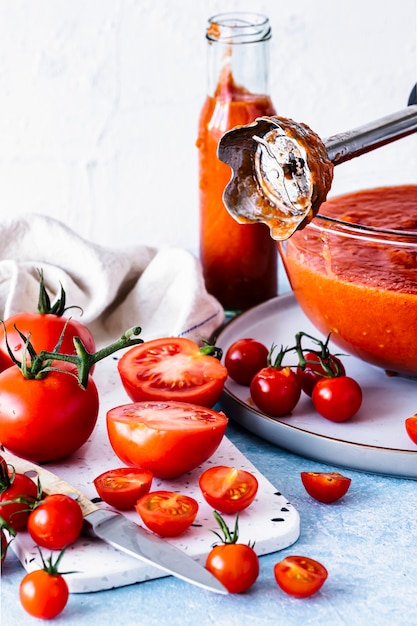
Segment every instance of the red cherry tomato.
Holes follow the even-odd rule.
[[[282,367],[269,366],[260,370],[254,377],[250,385],[250,390],[251,396],[256,406],[265,413],[273,417],[284,416],[290,414],[298,402],[301,394],[301,388],[296,375],[290,367],[286,366]]]
[[[249,386],[255,374],[263,368],[267,366],[267,361],[269,352],[264,344],[251,338],[245,338],[235,341],[228,349],[225,356],[225,365],[229,375],[233,380],[239,384]]]
[[[152,484],[153,475],[149,470],[130,468],[118,468],[113,470],[109,470],[101,474],[94,479],[94,484],[100,498],[108,504],[118,509],[122,510],[133,509],[138,499],[142,496],[149,492]]]
[[[153,532],[163,537],[172,537],[180,535],[188,529],[194,521],[198,511],[198,503],[194,498],[174,492],[161,490],[148,493],[140,498],[135,505],[136,510],[145,525]]]
[[[353,378],[346,376],[331,378],[325,378],[317,382],[313,389],[312,400],[314,406],[318,413],[327,419],[334,422],[342,422],[348,420],[356,414],[362,403],[362,391],[360,386]]]
[[[0,373],[0,440],[6,449],[20,457],[38,462],[45,462],[64,458],[79,449],[87,440],[93,431],[98,416],[99,402],[97,388],[91,376],[86,389],[81,388],[75,376],[65,372],[50,371],[43,379],[26,379],[16,365]],[[63,370],[71,366],[60,362],[59,367]]]
[[[226,466],[213,466],[204,471],[199,478],[199,486],[202,492],[204,498],[210,506],[222,513],[233,514],[243,510],[249,506],[255,498],[258,488],[258,482],[255,476],[251,473],[247,471]]]
[[[52,564],[51,559],[49,559],[49,564],[42,569],[31,572],[25,575],[20,584],[19,591],[19,595],[22,606],[29,614],[37,618],[48,619],[55,617],[62,612],[66,605],[69,597],[69,591],[67,583],[63,577]]]
[[[0,512],[0,517],[17,532],[26,529],[30,508],[35,502],[37,498],[38,492],[37,486],[33,480],[24,474],[18,473],[8,473],[6,464],[6,472],[1,473]],[[7,503],[19,498],[22,502]]]
[[[301,472],[301,480],[307,492],[310,496],[318,501],[325,503],[330,503],[338,500],[346,494],[351,484],[351,479],[342,475],[338,472]]]
[[[65,494],[52,494],[47,496],[40,504],[36,506],[29,516],[27,525],[28,531],[33,540],[40,546],[53,550],[60,550],[76,541],[81,532],[83,524],[83,516],[81,508],[76,500]]]
[[[157,478],[175,478],[197,467],[211,457],[220,444],[226,430],[228,419],[222,412],[188,403],[163,401],[149,401],[129,404],[113,408],[107,412],[107,429],[110,442],[116,454],[125,465],[137,467],[151,471]]]
[[[318,562],[308,557],[302,556],[288,556],[274,566],[274,575],[277,583],[282,590],[288,594],[300,598],[304,598],[312,595],[319,591],[327,578],[328,573],[325,567]]]
[[[259,574],[259,559],[253,548],[246,544],[238,543],[227,543],[216,545],[209,553],[206,560],[206,567],[226,588],[231,593],[242,593],[251,587],[257,579]]]
[[[298,366],[296,373],[303,391],[311,397],[315,384],[324,377],[329,377],[329,373],[335,376],[345,376],[345,369],[341,360],[337,357],[333,355],[329,355],[329,357],[321,360],[320,356],[314,352],[309,352],[303,355],[307,362],[304,367]],[[329,368],[330,372],[326,369]]]
[[[406,431],[408,435],[413,442],[413,443],[417,444],[417,414],[413,415],[415,416],[410,417],[405,420],[405,425]]]
[[[130,349],[122,356],[118,363],[118,369],[122,383],[129,397],[135,402],[147,400],[167,400],[194,403],[202,406],[211,407],[216,403],[222,393],[227,376],[227,370],[216,357],[207,354],[194,342],[186,338],[162,338],[145,342]]]

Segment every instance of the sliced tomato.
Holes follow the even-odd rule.
[[[175,492],[161,490],[148,493],[138,500],[135,507],[144,524],[153,532],[163,537],[171,537],[180,535],[188,529],[194,521],[198,511],[198,504],[195,499]]]
[[[142,496],[149,492],[152,484],[153,474],[149,470],[129,468],[118,468],[104,472],[95,478],[93,482],[100,498],[108,504],[118,509],[122,510],[133,509],[138,499]]]
[[[301,480],[308,494],[318,501],[325,503],[330,503],[340,499],[346,494],[351,484],[351,479],[338,472],[301,472]]]
[[[405,420],[405,425],[406,431],[408,435],[413,442],[413,443],[417,444],[417,414],[415,414]]]
[[[285,592],[290,595],[300,598],[308,597],[318,592],[327,578],[328,573],[325,567],[320,563],[311,558],[303,556],[288,556],[274,566],[274,573],[276,581],[280,588]]]
[[[123,385],[128,395],[134,402],[146,400],[175,400],[193,403],[203,406],[212,407],[218,400],[223,390],[228,374],[227,370],[216,357],[206,354],[200,350],[198,344],[187,338],[173,338],[162,338],[145,342],[130,349],[121,357],[118,363],[118,370]]]
[[[194,469],[211,457],[220,444],[226,430],[228,419],[224,413],[189,403],[148,401],[128,404],[113,408],[107,412],[107,430],[110,442],[115,453],[125,465],[146,469],[152,472],[157,478],[174,478]]]
[[[204,471],[200,476],[199,481],[199,486],[204,498],[210,506],[222,513],[233,514],[243,510],[249,506],[255,498],[258,488],[258,482],[255,476],[251,473],[244,470],[226,466],[213,466]]]

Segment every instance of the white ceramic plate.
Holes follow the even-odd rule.
[[[361,409],[352,419],[342,423],[330,422],[316,413],[309,397],[303,394],[292,415],[284,418],[272,418],[259,411],[251,402],[249,389],[228,379],[220,404],[229,417],[250,431],[270,442],[304,457],[332,465],[374,473],[417,479],[417,446],[408,438],[404,423],[405,419],[417,412],[417,380],[387,376],[383,370],[367,364],[352,356],[343,356],[347,374],[355,378],[361,385],[364,397]],[[271,300],[244,313],[232,320],[220,333],[215,343],[225,351],[235,340],[245,337],[251,337],[261,341],[269,347],[273,344],[287,346],[293,345],[296,332],[303,331],[325,340],[312,325],[298,306],[292,293]],[[340,352],[334,345],[331,351]]]

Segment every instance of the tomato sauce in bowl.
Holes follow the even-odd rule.
[[[404,185],[364,190],[332,198],[321,206],[319,215],[305,228],[296,232],[286,241],[277,243],[292,288],[299,305],[315,326],[325,335],[331,333],[331,340],[343,350],[369,363],[383,368],[389,373],[417,377],[417,343],[415,339],[417,328],[417,185]]]

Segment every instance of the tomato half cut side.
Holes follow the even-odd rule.
[[[135,506],[137,512],[145,525],[153,532],[162,537],[172,537],[177,536],[185,532],[195,520],[198,510],[198,503],[194,498],[174,492],[163,490],[147,493],[139,499]]]
[[[172,337],[147,341],[128,350],[118,361],[118,371],[123,385],[128,395],[133,402],[148,400],[173,400],[193,403],[208,407],[212,407],[218,400],[223,390],[228,375],[227,370],[218,359],[213,356],[201,352],[198,344],[189,339]]]
[[[199,478],[199,486],[204,498],[210,506],[221,513],[234,514],[245,509],[252,503],[256,496],[258,488],[258,482],[255,476],[251,473],[244,470],[226,466],[213,466],[204,471]]]
[[[107,430],[110,442],[115,453],[125,465],[149,470],[156,478],[175,478],[196,468],[211,457],[220,444],[226,431],[228,420],[225,414],[206,407],[180,402],[149,401],[128,404],[110,409],[107,413]]]
[[[298,598],[304,598],[317,593],[324,583],[328,576],[327,569],[319,562],[311,558],[297,555],[298,556],[288,556],[274,566],[274,574],[277,584],[285,593]]]
[[[351,484],[351,479],[338,472],[301,472],[300,476],[303,484],[308,494],[314,499],[323,503],[331,503],[336,501],[343,497],[347,492]]]
[[[102,500],[111,506],[121,510],[133,509],[138,499],[150,491],[153,479],[153,474],[148,470],[122,467],[104,472],[98,476],[93,481],[98,494]]]

